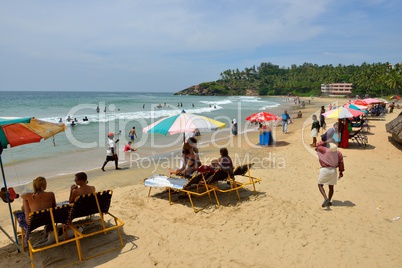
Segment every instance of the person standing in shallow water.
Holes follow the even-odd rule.
[[[132,142],[134,141],[134,137],[137,138],[136,131],[135,127],[134,127],[130,130],[129,135],[129,136]]]
[[[109,132],[108,135],[108,146],[106,159],[101,169],[102,171],[106,171],[105,170],[104,168],[109,161],[114,161],[115,163],[115,168],[116,170],[120,169],[118,166],[118,157],[116,151],[116,144],[119,140],[118,138],[115,142],[114,139],[114,134],[113,132]]]

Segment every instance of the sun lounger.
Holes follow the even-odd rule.
[[[238,190],[242,188],[243,188],[243,184],[239,182],[232,178],[231,174],[230,174],[225,171],[221,170],[217,170],[214,174],[211,175],[207,182],[210,187],[214,189],[218,192],[231,194],[231,192],[235,191],[239,200],[240,200],[240,196]]]
[[[144,180],[144,185],[150,188],[148,194],[149,197],[152,188],[166,188],[168,192],[169,203],[172,204],[172,192],[181,192],[186,193],[189,198],[192,207],[195,213],[196,213],[202,210],[207,206],[212,203],[212,199],[210,195],[211,191],[215,196],[216,202],[219,207],[219,201],[215,192],[214,189],[209,187],[205,180],[205,176],[208,173],[198,173],[194,175],[189,179],[168,177],[164,175],[154,175]],[[192,198],[192,196],[202,196],[208,194],[210,202],[204,206],[199,209],[195,208]],[[199,191],[201,185],[203,190]]]
[[[260,182],[262,181],[261,178],[259,178],[251,176],[250,168],[255,164],[253,163],[249,164],[247,164],[241,165],[236,167],[233,173],[234,173],[235,179],[240,176],[246,177],[250,180],[247,182],[242,182],[243,187],[244,186],[249,185],[253,185],[254,194],[255,192],[256,194],[256,189],[255,184]]]
[[[31,267],[35,267],[34,262],[33,254],[42,251],[76,241],[78,255],[78,259],[82,260],[79,242],[83,237],[79,232],[73,229],[72,236],[68,237],[68,231],[72,209],[72,205],[63,205],[58,207],[32,212],[29,214],[28,223],[25,222],[25,217],[23,211],[14,212],[15,219],[19,224],[21,228],[21,240],[23,251],[27,241],[31,263]],[[45,241],[40,241],[37,243],[31,240],[33,230],[43,226],[51,227],[52,232],[49,233]],[[61,237],[59,235],[58,224],[62,231]]]
[[[121,232],[124,222],[109,212],[113,191],[111,190],[84,195],[77,197],[72,205],[71,221],[70,226],[84,238],[94,236],[100,234],[106,234],[107,232],[116,230],[118,235],[120,246],[111,248],[94,255],[87,257],[82,257],[82,259],[89,259],[123,247],[123,242]],[[90,216],[90,220],[80,221],[80,218]],[[79,226],[85,226],[84,231],[79,230]],[[94,215],[99,216],[99,219],[93,219]],[[96,222],[100,223],[100,226],[95,224]],[[109,240],[106,244],[110,244]],[[80,251],[81,249],[81,245],[79,245]]]

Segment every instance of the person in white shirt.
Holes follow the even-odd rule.
[[[116,170],[120,169],[118,166],[118,157],[116,151],[116,144],[119,140],[118,138],[115,142],[114,139],[114,134],[113,132],[109,132],[108,135],[108,146],[106,159],[101,169],[102,171],[106,171],[105,170],[104,168],[109,161],[114,161],[115,163],[115,168]]]

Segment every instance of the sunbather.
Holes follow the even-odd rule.
[[[75,184],[71,186],[69,202],[73,203],[76,197],[87,194],[93,193],[97,192],[94,186],[92,186],[88,185],[87,174],[83,172],[78,172],[80,173],[75,174],[75,181],[74,179]]]
[[[182,167],[179,169],[173,170],[169,168],[168,170],[170,175],[174,174],[176,175],[189,176],[197,170],[200,165],[199,161],[198,161],[196,156],[193,151],[187,148],[183,150],[183,152],[184,158]]]
[[[46,179],[43,177],[38,177],[33,181],[33,185],[34,193],[25,193],[21,195],[23,202],[22,210],[25,212],[26,221],[28,222],[29,213],[39,210],[50,208],[56,206],[56,201],[55,196],[53,192],[45,192],[47,185]]]
[[[222,148],[221,147],[220,152],[221,157],[218,159],[212,159],[210,167],[211,167],[216,170],[219,169],[221,169],[229,173],[233,173],[233,163],[229,155],[228,156],[228,152],[227,148]]]

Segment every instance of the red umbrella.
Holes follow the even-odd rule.
[[[259,112],[251,115],[246,118],[247,121],[255,122],[255,121],[259,122],[276,121],[280,119],[280,117],[279,117],[274,114],[267,112]]]
[[[367,98],[362,100],[364,101],[368,104],[370,105],[371,104],[378,104],[383,102],[383,101],[373,98]]]
[[[366,101],[362,100],[358,100],[360,99],[352,101],[353,104],[364,106],[368,106],[369,105]]]

